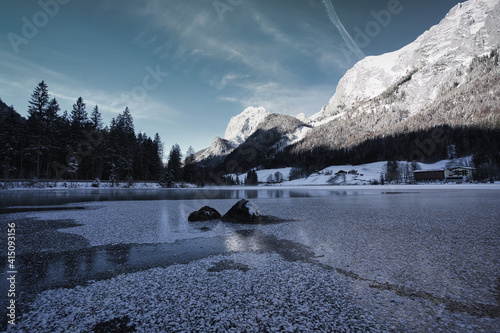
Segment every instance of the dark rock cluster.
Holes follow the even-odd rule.
[[[256,223],[261,221],[262,216],[260,215],[258,207],[253,203],[247,200],[243,199],[236,203],[223,217],[219,212],[213,208],[206,206],[197,211],[194,212],[189,215],[188,220],[193,222],[196,221],[204,221],[215,220],[219,219],[226,222],[245,223]]]

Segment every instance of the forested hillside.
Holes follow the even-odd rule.
[[[92,180],[96,178],[110,180],[158,180],[162,171],[162,163],[163,147],[158,133],[152,138],[143,133],[135,133],[131,111],[127,108],[111,121],[110,125],[104,127],[101,114],[97,105],[92,108],[89,115],[87,107],[82,98],[78,98],[69,114],[65,111],[61,114],[60,106],[55,98],[51,98],[46,84],[42,80],[35,89],[29,102],[28,115],[26,119],[0,100],[0,163],[4,179],[34,178],[55,179],[87,179]]]

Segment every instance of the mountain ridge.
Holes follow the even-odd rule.
[[[378,97],[390,87],[412,72],[413,82],[405,87],[405,92],[409,98],[415,99],[413,104],[407,105],[408,111],[413,114],[430,104],[437,96],[438,90],[453,74],[453,70],[462,65],[467,66],[475,57],[485,55],[500,44],[500,2],[496,0],[471,0],[454,6],[441,22],[420,35],[415,41],[398,50],[378,56],[370,56],[360,61],[343,76],[339,82],[335,93],[324,109],[309,118],[308,123],[316,126],[332,120],[347,108],[351,108],[365,101]]]
[[[445,125],[460,126],[500,127],[500,68],[497,63],[500,46],[500,0],[469,0],[452,8],[443,20],[419,36],[415,41],[396,51],[377,56],[366,57],[349,70],[339,82],[335,94],[321,111],[309,118],[300,115],[296,119],[303,122],[301,126],[287,128],[290,132],[279,131],[279,149],[262,149],[258,152],[265,156],[253,156],[255,164],[244,163],[246,167],[257,167],[257,162],[272,159],[274,153],[287,150],[292,156],[318,148],[334,150],[339,149],[349,149],[366,141],[380,137],[391,136],[414,131],[421,132],[431,128]],[[272,125],[266,126],[267,117],[252,129],[261,133],[249,135],[245,141],[236,143],[240,147],[254,147],[259,145],[255,137],[265,138],[262,133],[273,129]],[[245,123],[249,117],[245,110],[241,115],[232,118],[231,137],[238,137],[238,129],[246,129]],[[237,156],[233,150],[228,156]],[[251,140],[249,145],[244,144]]]

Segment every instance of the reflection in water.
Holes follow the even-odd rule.
[[[381,193],[383,189],[371,191],[339,191],[331,189],[316,189],[312,190],[302,189],[284,189],[278,188],[274,189],[264,188],[260,189],[222,188],[208,188],[204,189],[156,189],[152,190],[116,189],[64,190],[11,191],[0,191],[0,207],[19,206],[37,206],[58,205],[70,203],[96,201],[133,201],[156,200],[186,200],[241,199],[284,198],[322,197],[354,195],[364,195],[376,193]]]
[[[108,279],[120,274],[139,271],[155,267],[163,267],[174,264],[185,263],[217,254],[226,253],[226,247],[223,238],[202,238],[167,244],[122,244],[106,246],[99,246],[81,250],[70,251],[59,253],[32,253],[18,256],[16,262],[19,268],[17,275],[19,290],[29,293],[35,293],[44,290],[62,287],[70,288],[97,280]],[[0,284],[1,290],[6,290],[7,279],[2,277]]]
[[[116,265],[121,265],[127,263],[129,259],[130,251],[130,247],[122,244],[120,244],[115,247],[114,251],[105,252],[107,253],[107,261]]]
[[[259,198],[259,190],[249,190],[247,191],[246,192],[246,197],[249,199],[255,199]]]
[[[19,290],[31,294],[50,289],[62,287],[71,288],[91,282],[111,278],[120,274],[129,273],[156,267],[164,267],[175,264],[181,264],[219,254],[239,252],[273,252],[282,255],[284,259],[294,261],[298,260],[309,261],[315,254],[306,246],[285,240],[281,240],[257,230],[237,230],[227,237],[201,238],[179,241],[172,243],[148,244],[123,244],[93,247],[85,249],[61,252],[31,253],[17,256]],[[0,283],[0,290],[7,290],[7,279],[3,277]],[[5,303],[5,292],[0,298]]]
[[[159,229],[160,234],[163,239],[168,239],[168,236],[172,233],[169,215],[169,211],[166,206],[162,206],[160,218]]]
[[[230,236],[226,238],[225,243],[226,247],[229,252],[235,252],[256,251],[261,251],[264,247],[259,237],[249,237],[248,235],[241,232],[235,232]]]

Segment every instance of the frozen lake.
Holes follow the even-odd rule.
[[[20,287],[24,289],[22,313],[16,329],[42,328],[48,331],[88,331],[101,325],[124,325],[137,331],[172,330],[206,330],[213,327],[228,331],[249,330],[303,330],[424,331],[492,332],[500,330],[500,187],[377,187],[184,189],[174,190],[10,191],[0,192],[1,206],[31,206],[64,205],[65,210],[29,211],[0,215],[0,219],[18,223]],[[262,214],[281,217],[285,222],[271,225],[240,225],[216,221],[193,223],[186,221],[189,213],[207,204],[223,214],[241,198],[249,199],[258,205]],[[1,229],[3,242],[7,233]],[[7,262],[2,251],[2,265]]]

